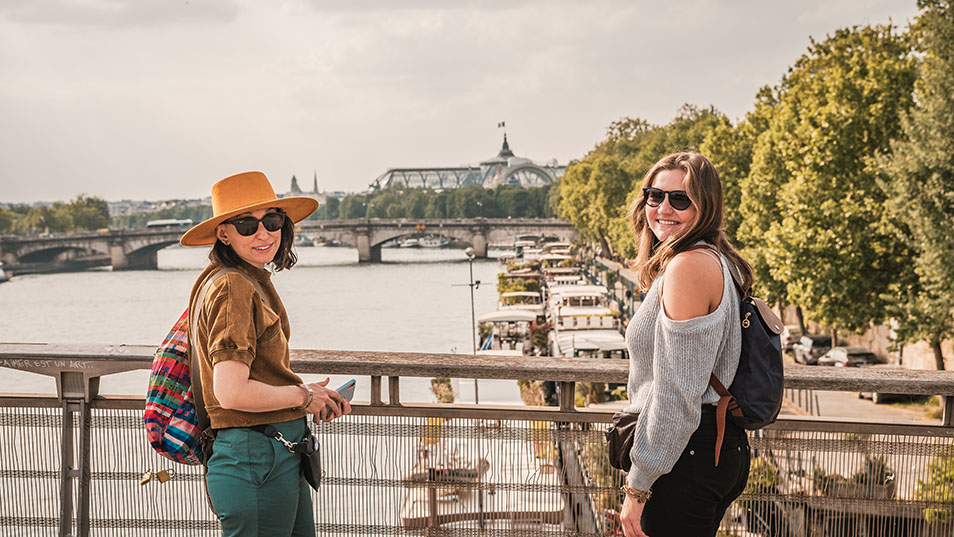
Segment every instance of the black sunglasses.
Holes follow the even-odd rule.
[[[642,188],[644,202],[651,207],[657,207],[662,203],[667,195],[669,196],[669,203],[672,208],[680,211],[688,209],[692,203],[690,198],[684,190],[667,191],[651,187]]]
[[[250,236],[256,234],[260,222],[268,232],[274,232],[280,230],[284,224],[286,215],[281,212],[276,212],[267,214],[260,219],[249,216],[228,220],[225,223],[233,225],[240,236]]]

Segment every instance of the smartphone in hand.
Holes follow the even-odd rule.
[[[345,400],[351,401],[354,395],[354,391],[356,383],[356,379],[351,379],[346,382],[337,388],[336,390]],[[331,410],[327,405],[321,414],[322,419],[329,414],[330,414]]]

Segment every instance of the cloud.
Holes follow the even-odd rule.
[[[170,26],[181,23],[200,22],[226,22],[238,16],[239,6],[234,0],[180,0],[176,1],[152,0],[1,0],[0,5],[0,18],[25,24],[124,29],[132,27]]]
[[[915,13],[917,6],[879,6],[863,12],[823,12],[816,4],[766,3],[754,0],[684,0],[671,3],[550,0],[362,0],[214,0],[121,2],[117,0],[0,1],[0,118],[0,195],[5,202],[69,197],[81,192],[113,199],[121,197],[153,199],[207,195],[210,181],[244,169],[261,169],[284,187],[292,174],[309,178],[316,169],[321,188],[360,190],[389,167],[458,165],[477,162],[499,151],[504,121],[515,153],[536,160],[579,158],[605,135],[607,124],[622,117],[639,117],[663,125],[683,103],[716,107],[735,119],[744,116],[760,86],[774,84],[806,48],[809,35],[821,35],[867,16],[882,22],[890,15]],[[797,22],[803,11],[819,12],[820,22]]]

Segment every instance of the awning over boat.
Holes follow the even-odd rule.
[[[579,273],[581,269],[578,267],[545,267],[542,269],[544,273],[557,274],[572,274]]]
[[[512,292],[507,292],[500,294],[501,298],[522,296],[525,297],[536,297],[538,298],[542,295],[538,292],[528,291],[514,291]]]
[[[478,319],[479,322],[516,322],[520,321],[531,322],[535,320],[537,316],[534,312],[518,309],[508,309],[504,310],[499,310],[481,315]]]
[[[569,284],[565,285],[557,285],[551,286],[549,291],[552,298],[559,295],[565,296],[571,294],[574,296],[591,295],[596,296],[601,296],[607,294],[607,288],[601,285],[581,284]]]
[[[608,307],[602,306],[562,306],[555,309],[555,314],[560,317],[577,316],[612,316],[613,312]]]
[[[607,352],[627,349],[624,337],[615,330],[591,330],[580,330],[558,331],[556,337],[559,355],[564,356],[574,355],[574,351],[592,351]]]

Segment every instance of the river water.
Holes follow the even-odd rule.
[[[472,349],[469,262],[462,250],[384,249],[384,263],[359,264],[355,248],[299,248],[299,262],[293,269],[275,274],[273,280],[291,318],[291,348],[421,352],[469,354]],[[159,270],[114,272],[108,269],[71,273],[18,276],[0,286],[0,341],[93,344],[159,344],[185,307],[193,282],[207,263],[208,249],[171,247],[159,252]],[[350,529],[370,522],[396,528],[407,491],[401,484],[377,487],[369,498],[369,485],[382,477],[399,480],[413,468],[420,439],[415,428],[420,420],[357,417],[321,428],[324,467],[331,481],[315,494],[316,519],[326,527],[321,534],[358,535]],[[209,520],[195,468],[181,468],[183,477],[165,485],[140,486],[137,477],[147,467],[181,469],[151,452],[134,413],[101,411],[97,417],[122,421],[124,427],[94,428],[92,464],[96,471],[112,472],[111,479],[94,479],[92,513],[96,520],[130,520],[128,528],[96,529],[94,535],[126,535],[125,530],[148,536],[170,535],[164,528],[146,529],[136,520]],[[59,487],[55,479],[34,480],[26,491],[22,479],[0,478],[0,490],[16,491],[11,509],[16,516],[48,520],[58,512]],[[58,459],[31,447],[38,441],[56,445],[57,430],[9,427],[4,445],[8,453],[21,453],[26,458],[16,463],[32,471],[58,472]],[[495,259],[473,261],[473,279],[483,282],[474,292],[476,316],[497,309],[496,275],[500,268]],[[0,368],[0,393],[56,393],[51,377]],[[100,393],[144,396],[149,373],[147,369],[103,377]],[[522,404],[515,380],[481,380],[477,389],[480,404]],[[406,402],[435,402],[428,378],[401,378],[401,399]],[[470,404],[476,399],[473,379],[454,379],[456,401]],[[369,401],[369,377],[358,377],[355,401]],[[405,432],[386,437],[364,433],[383,426]],[[483,446],[481,456],[509,460],[495,452],[497,446]],[[25,528],[0,527],[0,535],[24,535]],[[333,387],[343,383],[348,377],[332,376]],[[321,376],[305,375],[305,381],[320,380]],[[58,408],[40,414],[56,416]],[[215,533],[195,530],[195,536]],[[517,446],[529,453],[525,441]],[[114,476],[136,474],[117,481]],[[465,454],[476,449],[467,443]],[[29,535],[44,534],[42,527]]]
[[[291,348],[393,351],[470,354],[472,346],[468,259],[461,249],[383,249],[383,263],[359,264],[355,248],[308,247],[298,249],[299,261],[293,269],[276,273],[272,279],[288,311],[292,331],[290,341]],[[83,272],[18,276],[0,286],[0,341],[99,344],[135,344],[158,345],[185,307],[192,284],[207,262],[208,249],[171,247],[158,252],[159,270],[131,271],[94,270]],[[483,282],[474,292],[476,316],[496,309],[496,274],[500,268],[494,259],[473,261],[474,279]],[[53,378],[4,369],[0,382],[0,393],[55,393]],[[100,392],[112,394],[144,394],[149,371],[137,371],[104,377]],[[520,403],[519,394],[514,381],[480,380],[478,389],[480,403]],[[432,402],[428,379],[401,379],[402,401]],[[454,381],[459,402],[474,402],[474,382]],[[359,379],[355,400],[368,401],[368,383]],[[332,385],[338,385],[347,378],[332,376]],[[309,382],[322,377],[308,376]]]

